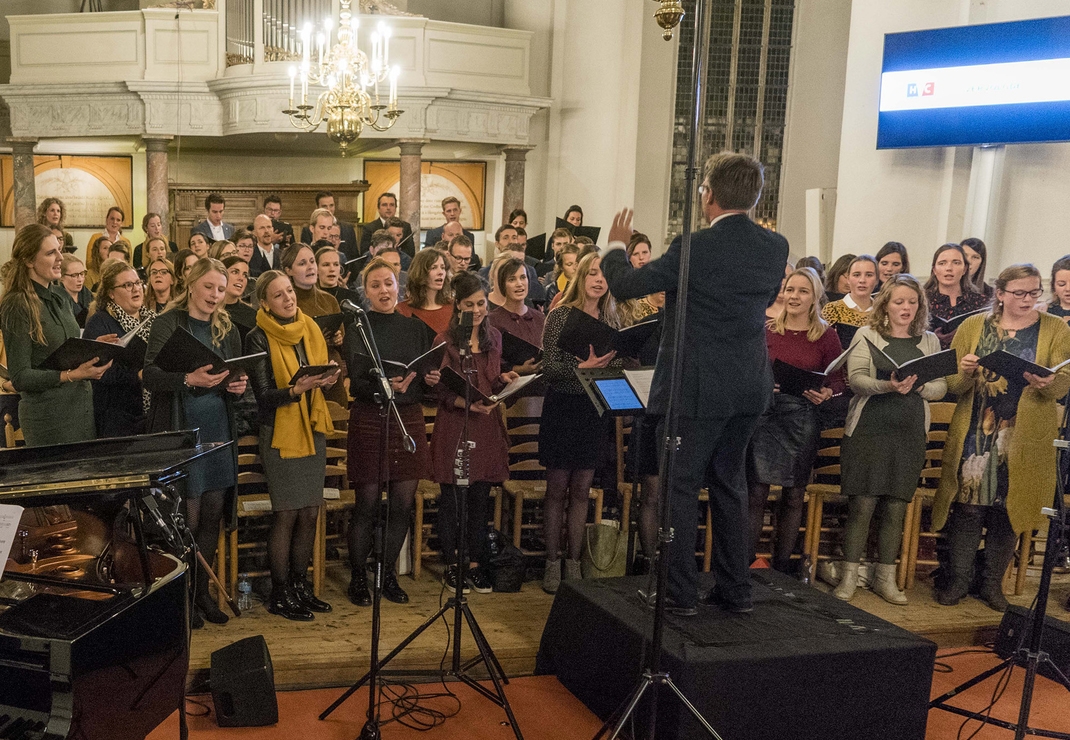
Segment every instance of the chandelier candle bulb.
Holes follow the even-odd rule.
[[[397,83],[400,72],[399,66],[395,66],[391,69],[390,76],[390,104],[392,107],[396,107],[397,99]]]
[[[290,82],[289,95],[289,109],[293,110],[294,102],[294,95],[295,81],[297,70],[295,66],[291,65],[289,68],[289,78]]]

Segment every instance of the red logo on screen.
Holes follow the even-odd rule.
[[[923,84],[922,92],[922,96],[931,96],[935,94],[935,83],[931,82]]]

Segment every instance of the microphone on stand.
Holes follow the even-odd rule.
[[[339,305],[342,311],[344,312],[362,315],[366,313],[364,309],[350,300],[348,299],[343,299]]]
[[[461,354],[464,355],[470,351],[470,339],[472,330],[474,327],[474,312],[470,311],[462,311],[459,315],[458,325],[454,330],[453,338],[459,349]]]

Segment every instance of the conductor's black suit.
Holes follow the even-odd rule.
[[[745,454],[751,434],[770,401],[773,383],[765,342],[765,311],[778,293],[788,255],[787,239],[753,223],[744,213],[718,216],[710,227],[692,234],[680,395],[675,401],[681,442],[670,492],[672,526],[676,535],[670,550],[669,597],[680,607],[693,607],[697,600],[697,570],[694,545],[698,518],[698,492],[708,482],[713,523],[713,569],[721,598],[731,605],[750,605],[748,541],[748,497],[745,473]],[[664,416],[668,411],[681,246],[678,237],[663,256],[638,269],[631,268],[624,249],[609,249],[600,265],[613,296],[619,300],[666,291],[665,323],[649,401],[649,413]]]

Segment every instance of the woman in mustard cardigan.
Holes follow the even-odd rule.
[[[1019,378],[1006,378],[979,367],[978,359],[1000,349],[1048,368],[1070,358],[1070,329],[1060,318],[1036,311],[1035,304],[1042,293],[1040,272],[1032,264],[1008,266],[996,280],[996,299],[991,314],[973,316],[962,324],[951,345],[959,353],[959,373],[948,378],[948,391],[959,396],[943,453],[942,474],[934,505],[933,530],[942,529],[954,502],[948,534],[952,577],[948,587],[936,593],[939,604],[955,605],[968,593],[983,526],[986,530],[984,571],[980,597],[997,612],[1007,609],[1000,582],[1014,554],[1017,535],[1039,527],[1044,520],[1041,508],[1052,504],[1056,481],[1056,455],[1052,443],[1058,432],[1057,402],[1070,391],[1070,367],[1043,378],[1026,372]]]

